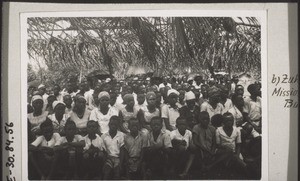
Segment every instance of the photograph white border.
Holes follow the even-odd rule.
[[[267,53],[267,10],[200,10],[194,9],[196,10],[141,10],[99,11],[84,11],[62,12],[48,12],[26,13],[20,13],[21,37],[21,92],[21,121],[22,123],[21,128],[22,140],[21,144],[22,152],[22,167],[21,172],[22,180],[28,180],[28,163],[27,120],[27,66],[28,60],[24,57],[28,57],[27,50],[27,18],[32,17],[124,17],[128,16],[143,17],[194,17],[259,17],[261,24],[261,58],[262,96],[263,100],[262,105],[262,166],[261,173],[262,175],[261,180],[268,180],[268,164],[269,160],[268,139],[268,90],[268,73],[267,66],[268,68]]]

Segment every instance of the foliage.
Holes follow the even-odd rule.
[[[109,72],[117,77],[123,77],[131,65],[143,66],[160,74],[164,75],[174,73],[183,73],[190,67],[192,72],[207,71],[212,67],[217,70],[226,69],[229,73],[252,72],[256,73],[261,71],[261,39],[259,22],[253,17],[239,18],[239,23],[228,17],[113,17],[115,18],[108,17],[104,18],[100,17],[64,17],[56,18],[52,17],[44,18],[37,17],[33,18],[28,18],[28,33],[29,37],[28,42],[28,55],[35,60],[37,56],[43,57],[48,68],[49,74],[56,81],[65,81],[68,74],[74,72],[77,76],[81,72],[85,75],[94,70]],[[64,27],[62,22],[70,26]]]

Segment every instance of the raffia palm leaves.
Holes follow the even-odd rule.
[[[63,18],[29,18],[29,31],[28,52],[31,57],[38,55],[44,57],[46,64],[51,67],[60,63],[61,67],[71,67],[77,70],[81,67],[87,73],[95,69],[108,69],[108,61],[115,71],[121,75],[125,72],[126,68],[133,64],[147,67],[154,70],[161,69],[165,75],[175,69],[184,69],[184,67],[191,67],[193,71],[206,70],[209,64],[215,68],[225,67],[237,71],[243,71],[256,69],[260,69],[260,27],[257,20],[250,16],[248,22],[237,23],[233,23],[232,18],[204,17],[157,17],[153,18],[143,17],[123,17],[105,18],[97,17]],[[71,26],[66,29],[61,29],[62,37],[53,35],[53,31],[46,31],[53,29],[54,23],[62,20],[70,22]],[[76,31],[77,35],[69,36],[68,31]],[[106,51],[103,51],[104,43]],[[112,59],[106,59],[103,57],[109,57]]]

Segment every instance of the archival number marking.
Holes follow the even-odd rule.
[[[9,138],[9,135],[12,135],[14,133],[13,128],[14,124],[12,122],[10,123],[5,123],[5,127],[4,127],[6,135],[7,133],[7,138],[5,142],[5,149],[8,153],[9,157],[8,156],[7,160],[5,164],[7,168],[8,166],[9,171],[9,175],[6,176],[7,180],[8,181],[14,181],[16,180],[14,176],[13,175],[12,168],[14,168],[15,155],[13,154],[14,150],[13,144],[14,142],[14,137]]]

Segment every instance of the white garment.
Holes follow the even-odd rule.
[[[117,97],[116,102],[117,105],[123,104],[123,100],[121,94]]]
[[[119,110],[113,107],[109,107],[109,109],[106,115],[104,115],[100,112],[99,108],[96,108],[92,110],[90,116],[90,120],[93,120],[98,122],[100,126],[100,129],[101,133],[105,133],[109,131],[109,127],[108,124],[110,120],[111,117],[115,115],[115,116],[119,116]]]
[[[62,128],[64,127],[67,120],[70,116],[70,114],[64,114],[61,121],[60,120],[60,124],[58,121],[55,116],[55,113],[54,113],[50,115],[48,115],[48,118],[52,121],[54,128],[55,129]]]
[[[76,113],[72,111],[70,114],[70,118],[75,122],[77,128],[86,128],[88,120],[89,120],[89,117],[91,113],[90,111],[86,109],[82,118],[79,118],[77,114]]]
[[[227,97],[227,99],[224,105],[223,104],[224,110],[223,108],[222,114],[227,113],[225,112],[229,112],[227,111],[233,107],[233,104],[230,98],[229,100]]]
[[[144,109],[145,109],[146,106],[147,108],[147,102],[146,99],[144,103],[140,105],[137,103],[136,102],[135,106],[137,110]]]
[[[89,135],[84,136],[83,139],[85,142],[85,147],[82,149],[87,150],[91,147],[92,144],[95,147],[99,148],[100,151],[103,151],[105,148],[105,146],[102,138],[97,134],[96,133],[96,138],[92,140],[87,136]]]
[[[117,131],[117,134],[116,134],[113,139],[108,132],[104,133],[101,137],[103,140],[105,147],[105,149],[109,156],[118,157],[119,157],[120,152],[120,148],[124,145],[124,133]]]
[[[222,104],[221,103],[217,103],[217,105],[215,109],[208,103],[210,102],[203,102],[201,106],[200,107],[200,112],[204,111],[208,112],[208,113],[210,117],[210,118],[214,115],[218,114],[222,114],[224,108]]]
[[[234,125],[235,127],[237,122],[241,123],[243,120],[243,116],[239,109],[235,106],[232,107],[232,108],[227,111],[229,112],[233,115],[234,121]]]
[[[159,89],[165,87],[164,83],[163,83],[159,84],[158,90]],[[172,89],[172,85],[170,83],[166,83],[168,84],[166,85]]]
[[[188,130],[186,130],[184,135],[181,135],[178,130],[178,129],[171,131],[170,136],[172,141],[173,139],[180,140],[185,140],[187,144],[186,147],[186,148],[190,147],[188,146],[191,145],[192,141],[192,132]]]
[[[199,89],[200,91],[202,84],[201,82],[199,86],[198,86],[194,80],[193,85],[195,88],[195,89]]]
[[[56,97],[57,102],[58,101],[63,102],[63,98],[65,94],[64,92],[59,92],[59,93]]]
[[[261,98],[259,97],[257,97],[257,101],[256,102],[251,99],[252,98],[247,98],[245,99],[244,108],[244,112],[248,113],[248,115],[251,121],[253,121],[257,120],[261,118]]]
[[[179,112],[179,108],[173,108],[169,105],[164,105],[161,110],[162,112],[161,116],[162,118],[166,118],[169,119],[170,126],[171,126],[174,131],[176,128],[176,119],[180,116]]]
[[[87,94],[86,102],[87,100],[86,104],[87,102],[87,109],[91,111],[98,106],[95,104],[95,101],[93,97],[93,94]]]
[[[67,138],[65,137],[67,136],[64,136],[62,137],[57,141],[55,145],[60,145],[68,142]],[[74,137],[72,141],[72,143],[80,142],[80,141],[84,140],[82,136],[80,135],[74,135]]]
[[[48,111],[44,111],[41,115],[37,116],[33,116],[33,113],[29,113],[27,116],[28,119],[31,124],[31,131],[34,131],[39,128],[40,124],[46,120],[48,113]]]
[[[233,127],[233,130],[230,136],[227,135],[224,130],[223,127],[218,127],[216,131],[216,144],[228,147],[229,148],[234,152],[235,152],[236,145],[237,143],[241,143],[241,136],[240,129]]]
[[[53,133],[52,137],[48,142],[42,134],[42,136],[38,136],[35,141],[31,143],[32,145],[37,147],[40,146],[53,148],[55,146],[56,142],[58,142],[61,137],[60,136],[58,133]]]

